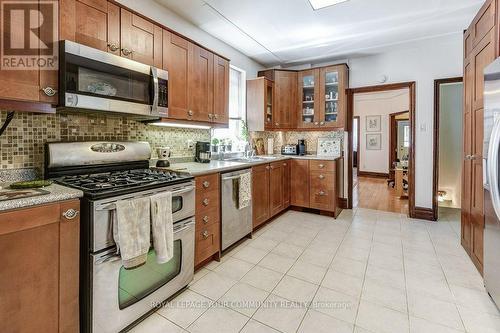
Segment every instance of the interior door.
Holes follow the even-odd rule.
[[[163,33],[163,68],[168,71],[169,76],[168,87],[169,94],[168,95],[169,103],[168,108],[169,118],[180,119],[188,119],[188,78],[189,72],[188,68],[189,58],[189,42],[183,38],[164,30]]]
[[[280,162],[275,162],[270,164],[269,188],[270,188],[270,215],[273,216],[281,212],[284,208],[284,197],[283,174],[283,164],[280,160]]]
[[[189,60],[188,69],[189,67],[188,80],[188,101],[189,109],[188,114],[192,120],[207,122],[211,120],[213,112],[213,92],[214,62],[212,53],[194,44],[190,43]]]
[[[149,65],[161,68],[162,66],[162,29],[158,26],[122,8],[120,17],[121,19],[121,56]]]
[[[219,56],[214,55],[214,96],[213,119],[212,119],[215,123],[226,124],[229,122],[229,76],[230,74],[229,61]]]
[[[280,71],[275,71],[274,94],[274,128],[292,128],[295,126],[297,105],[297,72],[291,71]]]
[[[268,164],[257,166],[252,168],[252,205],[253,223],[253,227],[255,228],[266,221],[270,217],[269,210],[269,196],[270,198],[269,189],[269,174],[270,168]]]

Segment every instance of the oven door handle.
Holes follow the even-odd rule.
[[[172,191],[172,196],[182,194],[193,191],[196,188],[193,186],[190,186],[177,190]],[[111,211],[116,209],[115,201],[111,202],[109,204],[102,207],[96,208],[97,211]],[[136,197],[134,198],[138,198],[140,197]],[[149,196],[151,195],[146,195]]]
[[[195,222],[190,222],[186,224],[182,227],[176,230],[176,229],[173,230],[174,234],[175,234],[190,228],[194,225],[195,225]]]
[[[151,108],[151,114],[154,115],[158,115],[158,106],[159,94],[159,90],[158,75],[157,70],[155,67],[151,67],[151,70],[153,82],[154,91],[153,94],[153,100]]]

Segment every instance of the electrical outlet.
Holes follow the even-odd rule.
[[[194,149],[195,145],[195,142],[192,140],[187,140],[187,149],[191,150]]]

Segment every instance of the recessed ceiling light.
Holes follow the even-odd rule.
[[[348,1],[350,0],[308,0],[315,11],[323,8],[331,6],[344,2]]]

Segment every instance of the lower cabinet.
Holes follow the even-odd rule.
[[[255,228],[257,227],[269,219],[270,215],[269,200],[270,202],[270,188],[269,184],[270,172],[269,173],[270,168],[269,164],[266,164],[252,167],[252,205],[253,227]]]
[[[290,173],[291,185],[291,205],[296,206],[305,207],[309,207],[310,200],[309,181],[309,160],[304,160],[294,159],[290,161],[291,167]]]
[[[270,198],[269,202],[270,208],[270,216],[274,216],[280,212],[284,209],[284,201],[283,166],[283,162],[276,162],[269,165],[269,184]]]
[[[209,175],[195,177],[196,187],[196,199],[195,218],[196,222],[195,231],[195,266],[216,255],[220,255],[220,235],[221,231],[220,218],[220,194],[219,173]]]
[[[0,321],[3,332],[79,332],[79,239],[80,223],[79,200],[71,200],[23,209],[13,210],[0,213],[0,251],[3,255],[0,277]]]

